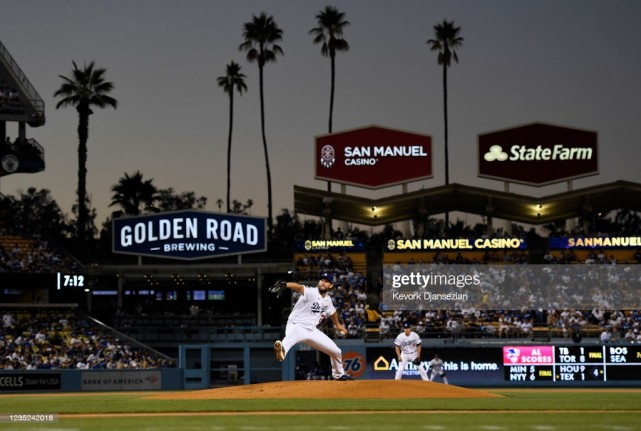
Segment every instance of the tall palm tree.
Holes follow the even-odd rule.
[[[443,80],[444,102],[444,122],[445,126],[444,133],[445,178],[445,185],[449,184],[449,164],[448,141],[448,120],[447,97],[447,69],[451,64],[452,59],[458,63],[458,57],[455,48],[462,46],[464,39],[459,36],[461,28],[455,27],[453,21],[442,20],[444,21],[434,26],[435,39],[430,39],[426,42],[431,46],[431,51],[438,51],[438,56],[437,58],[438,64],[443,66]]]
[[[232,60],[226,67],[226,75],[217,78],[218,86],[223,88],[223,91],[229,95],[229,125],[228,138],[227,161],[227,188],[226,192],[227,208],[227,213],[231,212],[230,201],[230,182],[232,136],[233,124],[233,112],[234,90],[235,88],[241,96],[243,91],[247,91],[247,87],[244,80],[246,76],[240,72],[240,66]]]
[[[109,206],[117,205],[121,207],[124,214],[128,216],[133,216],[143,214],[145,209],[152,207],[158,191],[153,184],[153,179],[143,180],[143,174],[139,171],[131,175],[125,173],[123,177],[119,179],[118,183],[111,187],[112,195],[112,200]]]
[[[63,81],[62,85],[54,92],[54,97],[61,97],[60,101],[56,105],[56,109],[68,106],[72,106],[76,108],[79,118],[77,131],[79,140],[78,151],[78,181],[77,194],[78,205],[77,234],[82,243],[88,236],[89,211],[87,204],[86,178],[87,172],[86,166],[89,117],[93,112],[92,107],[104,108],[109,107],[117,108],[117,100],[108,95],[114,88],[113,83],[106,81],[104,76],[107,69],[101,68],[96,68],[93,61],[80,70],[74,60],[71,78],[59,75]]]
[[[345,19],[345,13],[339,11],[336,7],[330,6],[326,6],[324,10],[320,11],[316,16],[318,27],[312,28],[308,33],[314,35],[313,43],[317,44],[322,43],[321,48],[321,54],[326,57],[330,57],[331,67],[331,82],[329,116],[329,129],[328,133],[332,133],[332,125],[335,87],[335,57],[337,51],[349,51],[349,44],[343,37],[343,29],[351,23]]]
[[[263,11],[258,17],[254,15],[252,21],[245,23],[243,29],[243,37],[245,41],[239,46],[239,50],[247,52],[247,60],[250,62],[257,62],[259,70],[259,89],[260,95],[261,129],[266,167],[268,194],[268,236],[271,240],[273,232],[273,210],[271,176],[268,152],[267,142],[265,134],[265,123],[263,81],[263,74],[264,66],[269,62],[276,62],[276,55],[283,55],[283,50],[276,42],[281,41],[283,36],[283,32],[275,22],[272,16],[267,16]]]

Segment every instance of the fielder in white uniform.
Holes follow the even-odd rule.
[[[444,384],[448,384],[448,379],[447,379],[445,370],[443,368],[443,361],[439,357],[437,353],[429,363],[429,367],[431,370],[431,377],[430,381],[434,381],[437,374],[442,378]]]
[[[421,340],[417,333],[412,331],[410,323],[405,322],[403,326],[404,330],[396,338],[394,343],[399,363],[397,371],[396,370],[395,380],[401,380],[404,370],[408,363],[412,362],[416,359],[421,357]],[[427,373],[421,363],[417,367],[422,380],[429,381]]]
[[[334,287],[329,275],[323,273],[317,287],[309,287],[293,282],[287,282],[286,287],[301,294],[288,318],[284,340],[277,340],[274,345],[277,361],[283,361],[291,347],[299,343],[304,343],[328,355],[331,359],[332,375],[335,380],[353,380],[354,377],[344,372],[341,350],[334,341],[316,327],[324,319],[331,318],[336,328],[342,335],[346,334],[346,328],[338,321],[338,314],[333,304],[332,299],[327,293]]]

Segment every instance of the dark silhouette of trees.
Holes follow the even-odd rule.
[[[2,207],[7,209],[2,211],[4,216],[2,222],[6,230],[18,235],[40,237],[59,242],[66,240],[74,230],[67,217],[62,211],[48,189],[38,189],[31,187],[25,192],[21,192],[16,196],[7,196],[3,198]]]
[[[247,52],[246,58],[250,62],[257,62],[259,70],[259,81],[261,124],[261,129],[266,168],[268,196],[268,238],[271,239],[273,232],[273,205],[271,175],[266,136],[265,131],[264,86],[263,71],[266,64],[270,62],[275,62],[277,55],[283,55],[283,49],[276,43],[282,40],[283,32],[277,25],[272,16],[268,16],[263,12],[258,17],[254,15],[252,20],[244,24],[243,33],[244,42],[239,46],[239,50]]]
[[[324,10],[320,11],[316,16],[318,27],[313,28],[308,32],[314,36],[313,42],[316,44],[321,44],[321,54],[326,57],[330,57],[331,69],[330,102],[329,113],[328,133],[332,133],[333,112],[335,87],[335,58],[338,51],[349,51],[349,44],[343,37],[343,29],[351,23],[344,19],[345,13],[339,11],[336,7],[330,6],[326,6]]]
[[[153,184],[153,179],[144,180],[143,175],[139,170],[131,175],[125,173],[123,177],[119,179],[118,183],[111,187],[112,195],[112,200],[109,206],[119,206],[124,216],[133,216],[145,213],[147,208],[152,208],[157,196],[157,189]]]
[[[159,189],[156,196],[155,210],[160,212],[184,210],[189,209],[203,210],[206,208],[207,198],[203,196],[197,197],[194,191],[179,193],[175,192],[173,188]]]
[[[426,42],[430,45],[432,51],[438,51],[437,60],[438,64],[443,66],[444,115],[444,141],[445,173],[445,185],[449,184],[449,162],[448,139],[448,110],[447,87],[447,68],[451,66],[452,59],[458,63],[458,57],[455,49],[461,46],[464,40],[459,35],[461,28],[455,26],[453,21],[444,21],[434,26],[435,39],[430,39]]]
[[[240,72],[240,66],[236,63],[232,61],[226,66],[226,75],[217,78],[218,86],[224,89],[222,90],[229,95],[229,124],[228,137],[227,160],[227,189],[226,193],[227,213],[231,212],[230,199],[231,177],[231,154],[232,142],[233,120],[234,94],[234,90],[238,91],[239,95],[242,95],[243,91],[247,91],[247,87],[244,80],[246,76]]]
[[[109,107],[117,108],[117,100],[108,95],[114,88],[114,84],[105,80],[105,68],[96,68],[93,61],[80,70],[74,60],[71,77],[59,75],[63,81],[62,85],[54,92],[54,97],[60,97],[55,109],[68,106],[76,108],[79,117],[77,130],[79,142],[78,149],[78,175],[77,198],[77,213],[76,234],[81,246],[85,241],[93,236],[93,227],[89,226],[90,219],[86,186],[87,168],[86,170],[89,116],[93,114],[92,107],[104,108]]]

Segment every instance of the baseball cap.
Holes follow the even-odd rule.
[[[333,277],[331,273],[327,272],[323,272],[322,274],[321,272],[319,279],[323,280],[324,279],[330,282],[333,282]]]
[[[403,328],[411,328],[411,324],[409,322],[405,322],[403,325]]]

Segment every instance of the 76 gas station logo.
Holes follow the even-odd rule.
[[[357,378],[361,376],[364,372],[366,368],[366,362],[364,356],[356,352],[347,352],[343,354],[343,365],[345,372]]]

